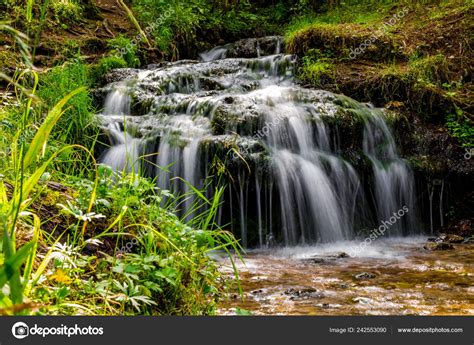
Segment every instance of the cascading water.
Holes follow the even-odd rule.
[[[370,116],[367,120],[365,125],[363,147],[365,153],[372,162],[375,184],[375,195],[377,218],[383,220],[387,220],[393,217],[393,213],[405,206],[410,210],[401,220],[396,222],[392,225],[390,230],[391,234],[400,236],[414,233],[416,229],[414,189],[414,179],[411,171],[405,162],[398,157],[395,143],[391,133],[387,125],[381,116]]]
[[[239,236],[245,246],[263,246],[277,241],[286,245],[328,242],[352,238],[360,229],[373,227],[382,220],[386,220],[404,205],[414,209],[413,178],[407,165],[397,156],[395,144],[381,111],[356,102],[346,97],[325,91],[302,88],[293,82],[294,56],[279,54],[281,39],[276,39],[274,51],[278,54],[252,58],[225,58],[229,45],[201,54],[201,61],[180,61],[147,71],[135,71],[126,79],[109,86],[104,112],[98,116],[111,140],[112,146],[100,160],[118,169],[137,169],[140,165],[146,174],[157,177],[159,187],[178,193],[188,192],[189,187],[176,177],[181,177],[198,188],[203,187],[214,157],[219,157],[228,169],[228,189],[218,218]],[[358,145],[371,163],[373,174],[373,189],[367,189],[363,176],[357,173],[358,167],[352,163],[345,147],[341,147],[337,127],[333,125],[334,119],[355,117],[366,123]],[[400,235],[414,230],[413,211],[407,219],[393,226],[393,234]],[[188,199],[184,208],[190,208],[192,200]],[[138,164],[140,155],[148,157]],[[372,203],[366,198],[373,195]]]

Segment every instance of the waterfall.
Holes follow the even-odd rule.
[[[363,149],[365,153],[371,161],[373,166],[375,190],[375,197],[377,218],[381,220],[388,220],[399,210],[405,205],[408,209],[408,213],[402,219],[391,226],[390,231],[393,235],[405,235],[416,231],[414,192],[414,179],[411,171],[408,166],[398,155],[394,139],[387,125],[382,116],[376,112],[372,112],[366,122],[364,133]]]
[[[131,114],[131,98],[126,85],[119,84],[111,89],[105,98],[104,109],[102,115],[105,130],[108,135],[112,146],[101,159],[101,163],[105,164],[119,171],[129,171],[139,172],[139,160],[141,145],[141,140],[133,136],[130,132],[125,130],[126,124],[126,118]],[[124,120],[122,123],[117,120]]]
[[[381,111],[333,93],[300,87],[293,80],[296,60],[294,56],[281,54],[281,38],[275,38],[275,54],[253,58],[225,58],[230,45],[217,47],[200,55],[201,61],[180,61],[134,75],[109,87],[103,112],[98,116],[113,146],[101,157],[101,162],[117,169],[136,170],[141,165],[146,167],[143,171],[156,179],[158,186],[178,194],[189,193],[190,187],[175,177],[181,178],[197,188],[203,188],[207,179],[216,174],[209,172],[215,156],[225,165],[228,189],[219,212],[219,221],[240,237],[244,246],[263,246],[278,243],[290,245],[330,242],[354,238],[360,230],[374,227],[406,205],[409,209],[408,214],[391,228],[389,235],[401,235],[416,231],[413,175],[408,166],[398,155],[394,139]],[[352,148],[339,144],[337,121],[352,116],[363,122],[358,154],[367,156],[373,174],[369,177],[360,175],[360,167],[354,164],[348,151]],[[189,194],[184,203],[183,215],[193,206],[194,198]],[[138,159],[142,154],[147,156],[151,163]],[[367,188],[366,177],[373,180]],[[193,214],[187,214],[184,220],[190,220]]]
[[[202,61],[207,62],[225,58],[228,51],[231,47],[230,43],[226,45],[220,46],[215,47],[212,49],[206,52],[200,53],[199,56],[200,57]]]

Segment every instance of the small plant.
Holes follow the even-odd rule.
[[[458,108],[456,110],[456,114],[451,114],[447,115],[447,120],[446,125],[449,130],[454,137],[458,139],[460,143],[463,148],[470,149],[474,148],[474,124],[471,119],[465,116],[462,110]]]
[[[446,57],[441,54],[436,55],[424,57],[413,56],[410,61],[410,72],[413,76],[416,83],[420,85],[426,85],[431,84],[440,86],[449,82],[450,78],[449,77],[450,72],[449,68],[449,64]]]
[[[50,5],[53,11],[55,17],[58,22],[70,21],[75,22],[79,21],[82,15],[82,8],[79,3],[74,0],[52,0],[51,5]]]
[[[108,46],[113,49],[112,54],[120,54],[123,59],[127,64],[127,66],[132,68],[140,66],[140,61],[137,55],[138,49],[137,45],[132,43],[130,39],[122,35],[120,35],[115,38],[108,40]]]

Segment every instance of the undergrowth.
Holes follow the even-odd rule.
[[[30,69],[19,70],[12,76],[1,75],[8,83],[7,90],[15,91],[16,99],[0,109],[0,265],[0,314],[45,315],[130,315],[135,314],[158,315],[212,315],[227,285],[210,253],[216,251],[239,253],[240,246],[233,236],[216,225],[215,220],[225,186],[216,185],[213,199],[205,198],[205,192],[190,186],[188,193],[178,196],[157,187],[156,182],[134,173],[116,172],[108,167],[96,164],[93,154],[97,131],[92,116],[94,110],[86,87],[91,84],[91,68],[79,60],[54,68],[41,75]],[[178,216],[180,208],[191,197],[193,217]]]

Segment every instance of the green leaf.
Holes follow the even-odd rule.
[[[15,275],[19,275],[20,269],[22,265],[27,259],[29,256],[35,245],[34,240],[26,244],[19,249],[14,255],[6,260],[4,264],[0,270],[0,290],[9,280],[10,282]],[[23,293],[23,289],[15,284],[12,285],[14,286],[10,286],[12,295]]]

